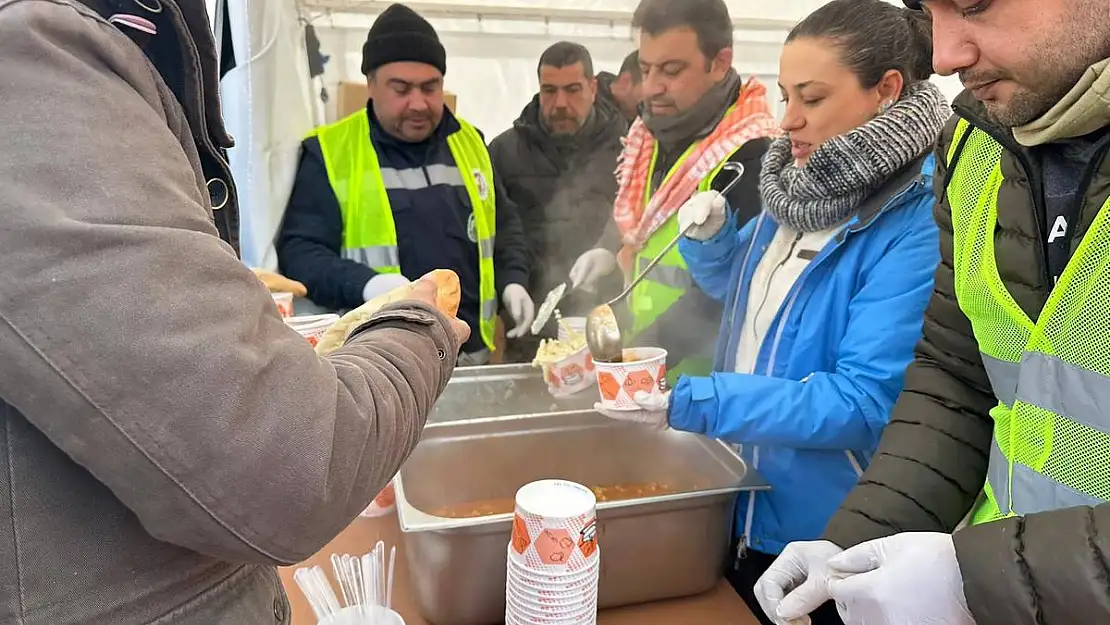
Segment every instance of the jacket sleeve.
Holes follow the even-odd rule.
[[[354,309],[363,303],[363,291],[366,284],[375,274],[372,269],[360,263],[344,258],[340,255],[344,226],[340,208],[329,181],[319,142],[315,137],[304,141],[293,187],[276,243],[280,271],[285,275],[304,284],[308,290],[308,298],[318,305],[335,310]]]
[[[520,198],[513,195],[514,186],[510,177],[510,172],[519,171],[519,163],[514,163],[513,158],[519,158],[516,147],[519,140],[514,129],[509,129],[496,137],[489,145],[490,158],[496,179],[496,192],[499,198],[504,197],[508,202],[498,201],[498,213],[500,217],[502,207],[511,204],[511,208],[505,209],[514,211],[520,226],[521,239],[524,243],[528,261],[527,265],[530,269],[534,268],[534,264],[540,257],[539,250],[540,242],[538,238],[543,218],[542,212],[537,210],[527,211]],[[500,289],[511,282],[501,284],[499,279]],[[498,237],[501,236],[499,223]]]
[[[762,138],[747,142],[730,157],[728,161],[738,163],[744,166],[742,177],[726,196],[729,205],[736,216],[736,223],[742,227],[762,212],[762,201],[759,189],[759,181],[763,157],[771,144],[771,139]],[[712,185],[713,190],[721,191],[735,179],[735,173],[724,171],[715,178]]]
[[[965,599],[977,625],[1060,625],[1101,622],[1101,617],[1110,613],[1110,519],[1110,503],[1094,507],[1072,507],[968,527],[953,534],[956,552],[964,582]]]
[[[944,194],[947,183],[945,160],[956,120],[947,125],[936,151],[935,195],[938,200],[933,213],[939,227],[941,261],[936,270],[934,290],[925,313],[922,339],[916,347],[914,360],[906,372],[904,389],[899,397],[870,466],[827,525],[824,537],[844,548],[903,531],[952,531],[969,511],[986,478],[987,458],[993,427],[988,411],[996,404],[970,324],[961,311],[954,292],[953,231],[951,216]]]
[[[499,294],[510,284],[517,284],[528,288],[531,266],[530,255],[516,204],[509,195],[499,176],[495,170],[494,177],[496,200],[496,235],[494,256],[496,287]]]
[[[290,565],[312,555],[347,526],[390,479],[418,441],[428,413],[453,369],[459,344],[445,317],[421,304],[400,303],[376,316],[346,347],[323,359],[280,319],[266,288],[217,236],[198,160],[183,113],[139,49],[119,30],[61,3],[25,2],[0,5],[0,85],[18,86],[4,91],[6,125],[0,125],[0,224],[0,362],[0,396],[129,508],[155,538],[228,561]]]
[[[730,289],[733,270],[741,255],[747,247],[753,234],[755,221],[750,223],[737,234],[736,229],[736,214],[730,210],[725,224],[713,238],[705,241],[699,241],[683,237],[678,244],[678,248],[697,287],[710,298],[720,302],[724,301]]]
[[[787,447],[867,450],[875,447],[901,386],[903,373],[912,356],[914,343],[920,338],[923,312],[932,288],[932,277],[937,255],[937,231],[926,211],[925,218],[909,226],[858,279],[858,288],[848,303],[848,323],[839,347],[835,371],[817,371],[801,381],[766,376],[735,373],[715,373],[708,377],[682,377],[673,392],[669,420],[673,428],[695,432],[737,443],[774,445]]]

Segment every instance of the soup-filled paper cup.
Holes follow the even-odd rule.
[[[271,293],[272,298],[282,317],[287,318],[293,317],[294,311],[294,304],[293,306],[294,296],[292,293],[284,292],[278,293]]]
[[[597,382],[600,394],[602,408],[610,410],[637,410],[641,407],[633,400],[637,393],[644,392],[655,398],[661,398],[664,393],[662,388],[667,372],[666,362],[667,351],[660,348],[646,348],[628,348],[623,350],[623,362],[618,363],[594,362],[597,373]]]

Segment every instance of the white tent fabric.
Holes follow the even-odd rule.
[[[276,268],[276,256],[272,245],[292,183],[301,138],[312,126],[335,119],[334,103],[339,81],[361,82],[361,48],[373,19],[393,0],[207,0],[218,35],[232,37],[237,66],[222,81],[224,115],[237,144],[229,156],[241,197],[243,262],[255,266]],[[544,48],[562,39],[580,42],[591,50],[597,71],[616,71],[624,57],[636,47],[629,19],[639,0],[438,0],[406,3],[428,14],[449,53],[445,88],[457,94],[459,114],[483,130],[489,140],[508,128],[537,90],[536,63]],[[773,4],[727,0],[735,25],[735,65],[741,73],[762,79],[774,96],[779,53],[790,26],[826,0],[777,0]],[[299,16],[307,16],[316,28],[323,54],[330,56],[323,78],[309,81],[303,29]],[[959,82],[950,78],[937,81],[950,98],[959,92]],[[321,86],[333,95],[326,105],[319,101]],[[230,12],[225,25],[218,4],[226,2]]]
[[[223,24],[217,2],[210,1],[210,10],[215,11],[217,34],[231,38],[236,64],[221,81],[223,113],[236,144],[228,156],[240,197],[241,224],[240,235],[243,262],[251,266],[275,269],[277,264],[273,243],[291,189],[302,137],[315,126],[314,99],[309,79],[303,29],[297,5],[291,1],[255,0],[225,0],[228,11],[227,23]]]
[[[536,63],[544,48],[560,40],[578,41],[591,50],[597,71],[617,71],[624,57],[636,47],[629,19],[639,0],[484,0],[441,0],[409,3],[415,8],[434,8],[429,17],[447,49],[448,65],[445,87],[458,95],[458,113],[484,131],[490,139],[509,127],[537,89]],[[755,3],[744,0],[726,0],[735,23],[734,64],[742,74],[762,79],[774,96],[779,54],[787,32],[795,22],[823,4],[827,0],[777,0],[773,3]],[[331,55],[324,77],[324,84],[333,95],[338,81],[360,81],[361,46],[377,13],[391,3],[387,0],[304,0],[308,6],[316,8],[313,20],[321,40],[323,53]],[[959,91],[958,82],[943,78],[937,81],[950,97]],[[326,121],[335,119],[334,99],[326,109]],[[520,13],[518,20],[498,14]],[[598,16],[622,16],[618,19],[602,20]],[[320,10],[332,6],[347,10]],[[900,5],[900,0],[887,0]]]

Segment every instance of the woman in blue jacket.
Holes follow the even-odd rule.
[[[736,517],[736,550],[729,580],[766,624],[751,589],[787,542],[815,539],[866,466],[890,414],[918,338],[939,255],[938,232],[932,219],[932,147],[951,111],[945,98],[928,79],[932,73],[930,31],[915,13],[878,0],[834,0],[797,25],[790,34],[781,56],[779,83],[786,109],[781,125],[786,134],[769,149],[760,176],[764,213],[739,230],[720,195],[712,191],[693,197],[679,212],[680,226],[693,226],[679,247],[699,288],[726,304],[714,371],[709,377],[680,377],[665,405],[652,405],[641,393],[642,411],[605,413],[611,417],[653,423],[718,438],[740,445],[743,456],[771,485],[771,490],[739,498]],[[814,624],[841,622],[831,603],[812,615]]]

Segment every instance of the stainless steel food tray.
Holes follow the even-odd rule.
[[[673,487],[675,494],[599,504],[599,544],[602,556],[599,606],[603,608],[696,594],[710,590],[721,576],[731,538],[733,508],[738,491],[768,487],[727,445],[701,436],[617,422],[588,410],[555,414],[496,418],[430,425],[396,481],[398,515],[404,536],[412,587],[420,611],[433,625],[490,625],[503,622],[506,550],[511,530],[511,514],[462,519],[437,517],[429,512],[468,502],[513,497],[519,486],[538,479],[564,478],[592,486],[657,482]]]
[[[566,398],[554,398],[548,392],[541,370],[530,365],[493,365],[489,366],[458,368],[455,372],[429,416],[428,423],[438,423],[461,420],[570,411],[590,410],[599,398],[596,389],[588,389]]]

